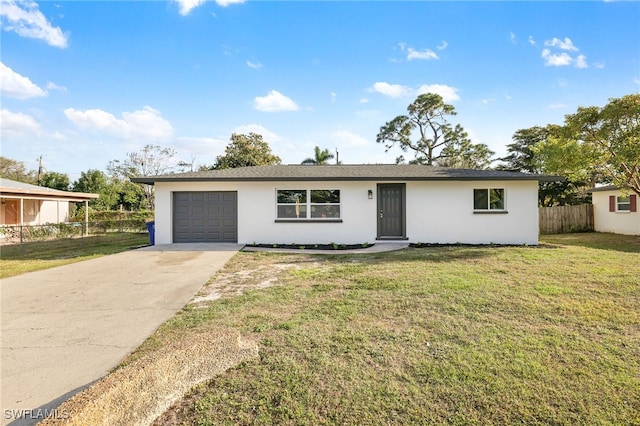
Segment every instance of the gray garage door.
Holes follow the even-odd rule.
[[[175,192],[173,196],[174,213],[173,226],[173,239],[174,243],[197,242],[237,242],[237,192],[227,191],[216,191],[214,192]]]

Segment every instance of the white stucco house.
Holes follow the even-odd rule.
[[[640,235],[640,212],[638,212],[638,196],[630,190],[623,191],[615,186],[606,186],[591,189],[594,218],[594,229],[598,232],[607,232],[630,235]]]
[[[67,222],[70,214],[70,201],[75,203],[82,202],[86,204],[89,200],[99,198],[98,194],[81,193],[57,190],[16,181],[0,177],[0,225],[36,225]]]
[[[155,244],[190,242],[228,242],[268,244],[349,244],[393,240],[427,243],[520,244],[538,244],[538,181],[557,178],[504,171],[455,169],[417,165],[274,165],[132,178],[134,182],[155,185]]]

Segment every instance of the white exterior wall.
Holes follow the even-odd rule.
[[[40,202],[40,212],[38,216],[38,223],[40,224],[68,222],[69,216],[69,201],[64,201],[45,200]]]
[[[617,197],[621,195],[619,190],[610,191],[592,192],[592,203],[594,207],[594,227],[596,232],[607,232],[630,235],[640,235],[640,212],[609,212],[609,197],[612,195]]]
[[[407,237],[413,242],[431,243],[512,244],[525,244],[534,245],[538,244],[538,201],[537,196],[538,186],[537,181],[447,181],[443,182],[407,182]],[[505,210],[509,213],[473,213],[473,189],[505,188]]]
[[[242,244],[259,243],[273,243],[322,244],[334,242],[338,244],[363,243],[374,243],[377,235],[377,182],[346,181],[342,182],[168,182],[156,182],[155,187],[155,240],[157,244],[172,244],[172,193],[179,191],[238,191],[238,242]],[[435,243],[467,243],[538,244],[538,232],[537,181],[474,182],[456,181],[406,182],[406,223],[407,237],[410,242]],[[276,223],[276,189],[340,189],[342,223]],[[473,192],[474,188],[504,188],[508,214],[473,214]],[[368,190],[373,190],[373,199],[368,199]]]

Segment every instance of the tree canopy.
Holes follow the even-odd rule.
[[[534,151],[537,144],[546,141],[550,134],[557,131],[558,126],[550,125],[545,127],[536,126],[529,128],[517,130],[512,137],[513,143],[507,145],[508,155],[498,160],[505,162],[497,166],[497,170],[506,170],[534,174],[544,173],[544,166]],[[589,196],[586,191],[590,187],[587,183],[580,181],[572,181],[568,179],[561,179],[551,182],[540,182],[538,194],[540,206],[551,206],[583,203],[589,200]]]
[[[14,160],[6,157],[0,156],[0,177],[25,183],[33,184],[37,184],[36,175],[35,171],[26,169],[24,162]]]
[[[310,157],[303,160],[301,164],[320,165],[324,165],[329,163],[327,162],[335,157],[328,149],[321,150],[318,146],[315,146],[314,151],[314,157]]]
[[[565,116],[564,125],[556,129],[547,139],[535,145],[534,151],[545,172],[562,174],[575,181],[585,181],[592,185],[596,183],[611,183],[623,188],[627,188],[640,195],[640,94],[633,94],[618,98],[613,98],[603,107],[580,107],[576,113]]]
[[[381,127],[376,139],[377,143],[384,144],[387,152],[394,147],[398,147],[404,152],[412,151],[415,156],[411,163],[431,165],[454,164],[469,164],[475,166],[486,167],[490,161],[489,157],[493,154],[487,147],[476,147],[472,144],[462,126],[458,124],[454,125],[448,122],[448,117],[456,115],[454,107],[445,103],[440,95],[428,93],[419,95],[407,108],[408,115],[399,115]],[[396,162],[402,162],[405,158],[399,157]]]
[[[210,169],[221,169],[278,164],[281,164],[281,159],[272,153],[268,143],[264,141],[262,135],[251,132],[248,135],[244,134],[232,134],[229,143],[225,149],[224,155],[217,156],[215,164]]]
[[[65,174],[56,172],[46,172],[41,176],[39,185],[45,187],[65,191],[69,190],[70,183],[69,176]]]

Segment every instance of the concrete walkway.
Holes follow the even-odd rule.
[[[162,324],[184,306],[193,296],[243,245],[233,244],[179,244],[144,248],[5,279],[0,283],[1,309],[1,392],[2,424],[34,424],[65,400],[106,374],[136,348]],[[27,418],[14,422],[20,414]],[[65,414],[54,412],[59,418]]]

